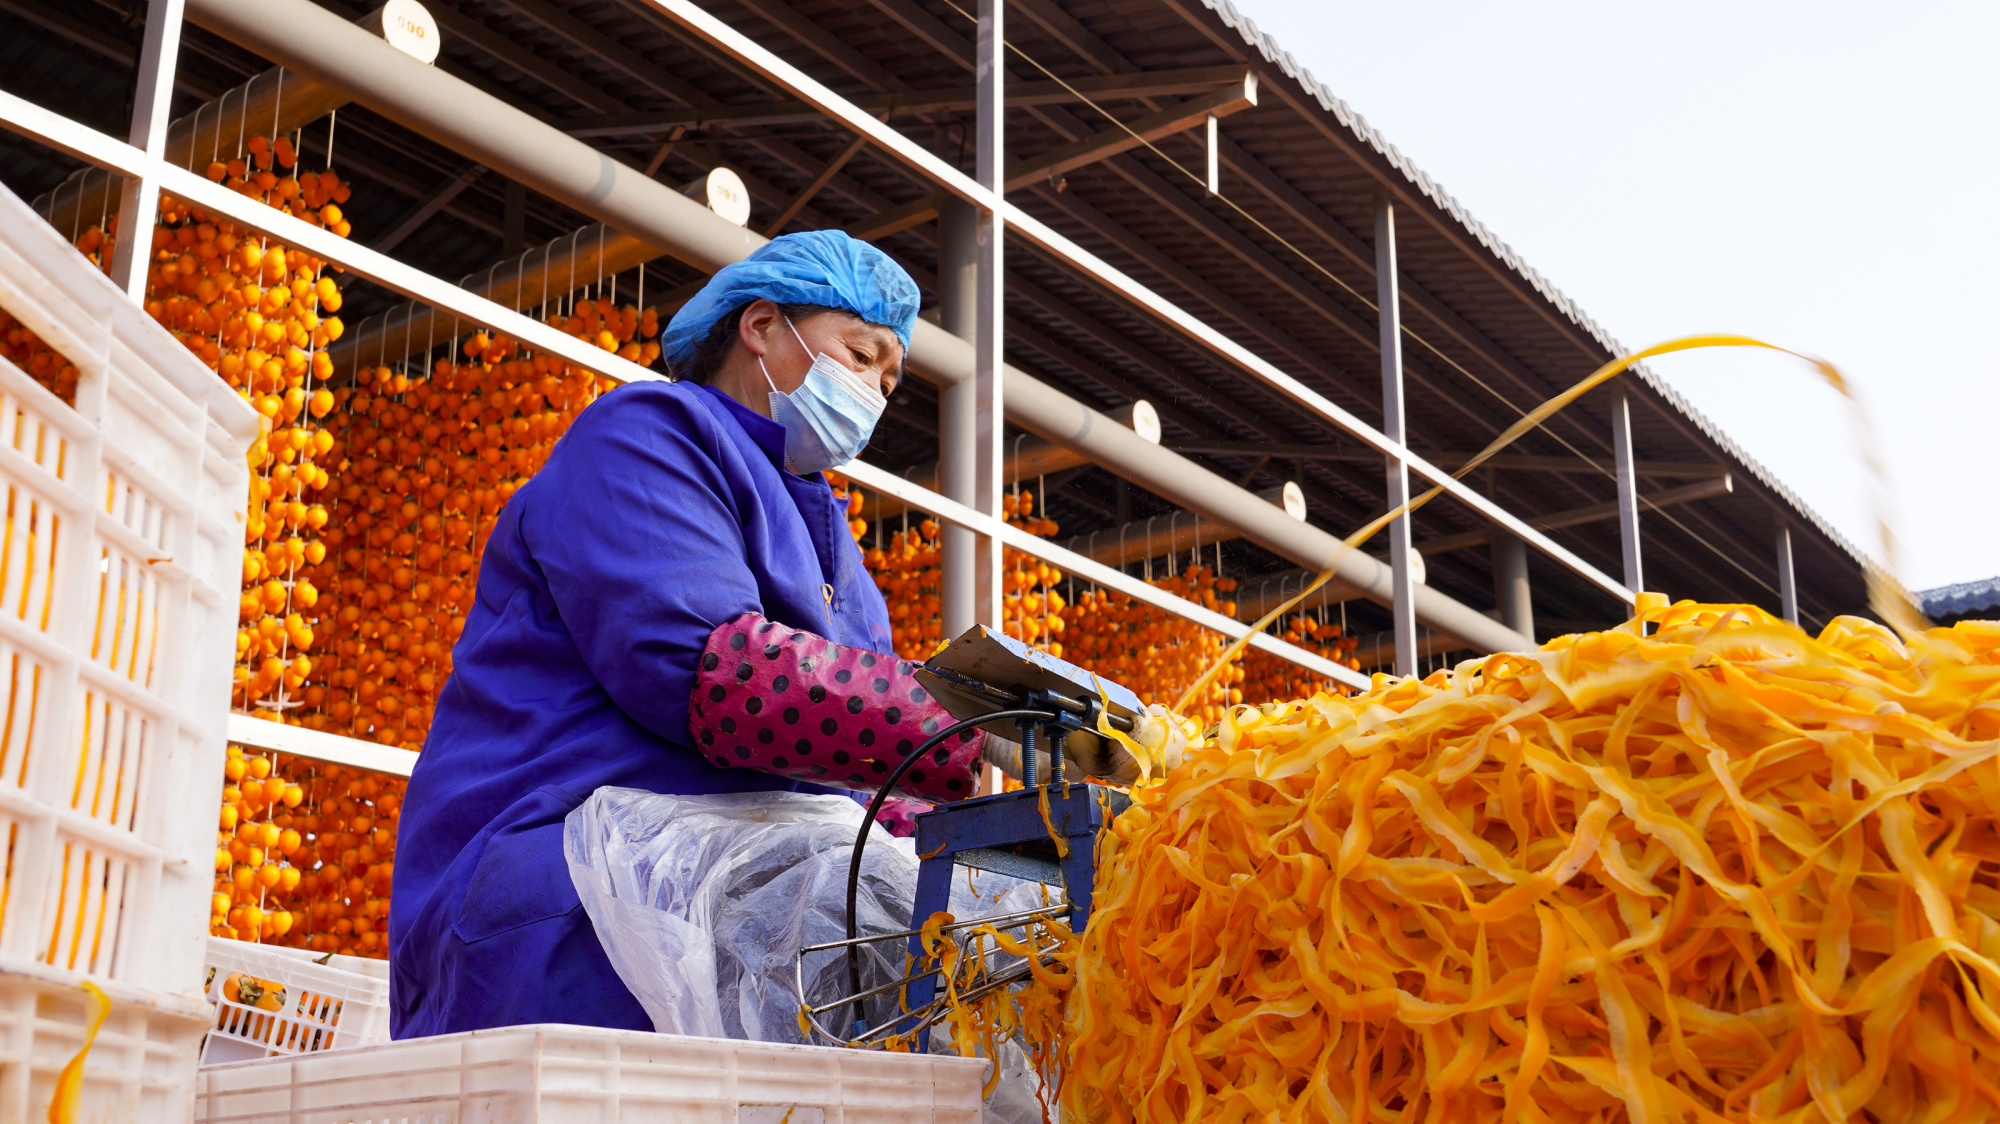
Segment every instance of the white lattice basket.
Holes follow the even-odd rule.
[[[8,847],[8,874],[0,905],[0,969],[46,969],[143,991],[199,999],[212,878],[248,471],[243,455],[259,429],[255,411],[12,194],[0,187],[0,306],[78,368],[74,408],[0,359],[0,483],[7,495],[0,531],[0,833]]]
[[[212,937],[208,938],[208,997],[216,1006],[216,1017],[203,1048],[201,1064],[205,1065],[389,1042],[388,962],[348,956],[325,956],[304,950]],[[246,987],[240,977],[255,981]],[[240,978],[232,989],[231,976]]]
[[[977,1124],[983,1117],[981,1093],[987,1066],[984,1059],[740,1041],[556,1025],[538,1025],[473,1032],[204,1068],[198,1080],[196,1120],[205,1124],[564,1124],[654,1124]]]

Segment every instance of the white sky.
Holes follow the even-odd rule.
[[[1688,0],[1670,4],[1440,0],[1233,0],[1238,7],[1628,349],[1702,331],[1739,332],[1830,359],[1851,377],[1866,402],[1887,465],[1904,582],[1918,589],[2000,575],[2000,364],[1992,337],[2000,318],[2000,41],[2000,3]],[[1774,354],[1708,351],[1653,360],[1649,365],[1856,544],[1880,557],[1865,481],[1844,409],[1802,363]]]

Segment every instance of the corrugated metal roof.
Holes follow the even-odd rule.
[[[1992,578],[1950,585],[1922,591],[1916,595],[1925,614],[1934,619],[2000,611],[2000,575]]]

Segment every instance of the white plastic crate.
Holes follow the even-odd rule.
[[[299,949],[275,947],[211,936],[208,940],[208,997],[216,1006],[216,1017],[202,1050],[201,1063],[207,1065],[387,1042],[389,1038],[387,961],[335,955],[325,964],[318,963],[321,954]],[[235,973],[277,985],[277,1007],[244,1002],[240,984],[235,1002],[228,997],[227,981]]]
[[[159,993],[198,997],[212,879],[248,475],[244,454],[258,432],[256,412],[11,193],[0,187],[0,305],[80,371],[74,410],[9,363],[0,359],[0,485],[7,492],[0,538],[0,829],[11,858],[6,892],[0,899],[0,969],[52,968]]]
[[[760,1043],[555,1025],[536,1025],[409,1040],[376,1046],[203,1068],[198,1076],[196,1120],[201,1124],[582,1124],[979,1124],[987,1062],[980,1059]]]
[[[141,1124],[185,1124],[192,1115],[196,1055],[213,1012],[199,999],[128,988],[114,982],[100,985],[113,1003],[84,1065],[78,1122],[137,1122]],[[88,1014],[86,995],[73,973],[39,967],[22,970],[0,970],[0,1120],[9,1123],[46,1120],[59,1072],[82,1045]]]

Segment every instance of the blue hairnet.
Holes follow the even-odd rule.
[[[671,371],[681,371],[719,318],[758,298],[784,304],[806,304],[846,310],[869,322],[892,329],[907,355],[919,309],[919,290],[905,270],[876,247],[834,229],[789,234],[772,240],[746,258],[723,268],[673,317],[662,335],[662,349]]]

